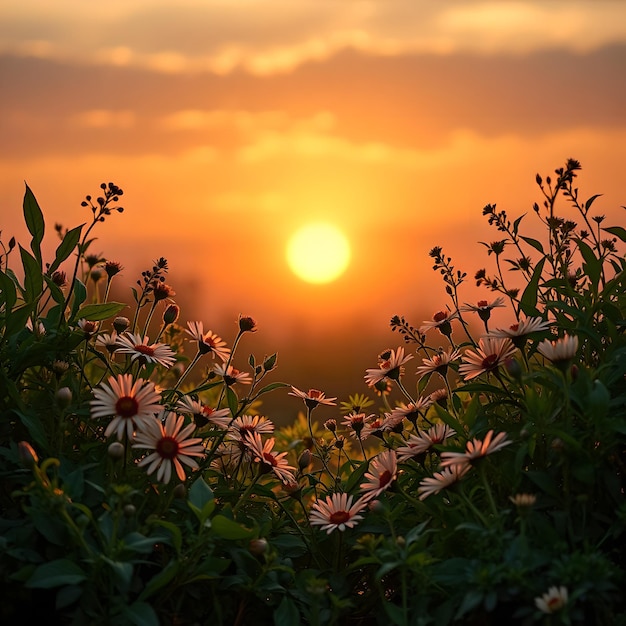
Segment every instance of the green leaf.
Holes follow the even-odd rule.
[[[87,291],[85,285],[76,277],[73,284],[74,301],[72,306],[71,319],[76,319],[76,314],[81,304],[86,300],[87,296]]]
[[[50,274],[58,269],[61,263],[67,259],[78,244],[83,226],[85,225],[82,224],[67,232],[57,249],[55,259],[48,271]]]
[[[207,503],[214,500],[214,496],[213,492],[207,483],[201,477],[194,481],[189,491],[189,502],[191,503],[199,509],[202,509],[205,505]]]
[[[602,228],[602,230],[619,238],[621,241],[626,242],[626,229],[617,225],[616,227],[612,227]]]
[[[17,300],[17,292],[16,287],[12,279],[8,275],[1,271],[0,272],[0,292],[2,295],[2,300],[5,304],[5,315],[7,315],[13,308]]]
[[[602,267],[602,263],[595,255],[590,246],[580,239],[577,242],[578,247],[584,260],[583,267],[583,271],[586,273],[590,280],[592,285],[596,286],[600,278]]]
[[[66,559],[60,559],[39,565],[30,577],[25,586],[29,588],[35,588],[48,589],[65,585],[75,585],[87,579],[85,572],[73,561]]]
[[[591,197],[585,202],[585,213],[588,212],[591,207],[593,203],[597,198],[602,196],[604,194],[596,194]]]
[[[24,280],[25,298],[28,303],[34,303],[42,293],[43,289],[43,278],[40,261],[39,261],[20,245],[19,247],[24,271]]]
[[[73,318],[76,319],[84,319],[92,321],[101,321],[107,319],[116,315],[128,305],[116,302],[106,302],[108,303],[92,304],[87,304],[79,309]]]
[[[301,623],[300,613],[296,604],[292,599],[287,596],[284,596],[274,613],[274,626],[295,626]]]
[[[538,295],[539,285],[545,262],[545,257],[539,261],[527,286],[524,291],[520,301],[520,307],[526,316],[539,316],[540,314],[536,307]]]
[[[177,553],[180,553],[182,549],[182,534],[180,528],[173,523],[165,520],[156,519],[153,523],[158,526],[160,526],[167,530],[171,533],[172,544]]]
[[[542,244],[537,240],[529,237],[521,236],[521,239],[538,251],[542,254],[544,254],[544,250]]]
[[[182,563],[177,560],[171,560],[162,570],[151,579],[148,582],[139,597],[139,600],[145,600],[151,597],[158,591],[162,589],[168,585],[178,572]]]
[[[17,410],[15,411],[24,427],[25,427],[32,438],[38,445],[44,449],[48,447],[46,432],[41,420],[36,414],[30,415]]]
[[[290,385],[286,383],[280,382],[275,382],[265,386],[256,393],[257,397],[261,395],[272,391],[279,388],[290,387]]]
[[[233,416],[237,415],[238,407],[238,400],[237,396],[231,387],[227,387],[226,390],[227,400],[228,406]]]
[[[128,562],[115,561],[106,557],[102,557],[104,561],[110,566],[117,580],[117,584],[116,585],[120,591],[127,591],[131,583],[133,576],[133,565]]]
[[[255,531],[247,528],[232,520],[222,515],[218,514],[212,518],[212,529],[217,535],[225,539],[232,540],[250,539],[254,537]]]
[[[159,626],[160,622],[155,610],[148,603],[137,601],[129,606],[125,606],[123,610],[124,615],[134,626]]]
[[[26,225],[32,237],[31,248],[41,268],[41,243],[43,239],[45,228],[45,224],[43,214],[31,189],[26,184],[26,189],[23,201],[23,210]]]

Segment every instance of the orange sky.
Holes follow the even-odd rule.
[[[171,265],[170,280],[184,305],[183,318],[199,320],[229,340],[239,312],[255,316],[262,330],[242,348],[242,367],[249,352],[280,351],[277,377],[302,387],[322,387],[331,396],[366,391],[361,378],[381,349],[399,344],[387,323],[396,312],[418,325],[448,301],[426,254],[433,245],[442,245],[470,275],[488,261],[477,241],[497,238],[480,214],[485,203],[496,203],[514,216],[527,212],[538,197],[534,173],[548,174],[571,156],[582,161],[581,195],[604,194],[598,205],[615,225],[626,202],[623,175],[626,149],[626,4],[618,2],[433,2],[429,0],[316,1],[190,0],[175,4],[153,0],[87,2],[4,0],[0,8],[0,228],[3,238],[24,233],[20,212],[25,180],[32,187],[49,221],[71,226],[88,219],[79,202],[109,179],[124,188],[126,213],[114,216],[98,230],[97,251],[126,265],[119,286],[130,286],[154,258],[165,255]],[[346,233],[352,244],[352,264],[342,278],[327,286],[305,284],[290,273],[283,258],[287,239],[302,223],[320,219],[332,221]],[[466,301],[490,296],[467,283]]]

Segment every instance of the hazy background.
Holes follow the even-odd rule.
[[[597,203],[610,225],[622,222],[626,144],[626,3],[617,1],[467,2],[421,0],[331,1],[188,0],[176,3],[146,0],[108,2],[3,0],[0,9],[0,224],[3,240],[25,236],[20,213],[25,180],[33,190],[48,218],[49,250],[54,244],[53,222],[72,227],[92,216],[79,205],[85,194],[97,195],[99,183],[113,181],[124,189],[125,214],[113,216],[97,230],[94,250],[126,266],[117,286],[129,288],[156,257],[167,257],[183,320],[198,320],[231,342],[239,312],[256,317],[260,332],[246,337],[235,365],[244,368],[249,354],[279,353],[279,367],[273,378],[304,388],[319,387],[332,396],[365,391],[364,368],[375,366],[378,351],[401,344],[387,323],[396,312],[417,326],[448,302],[427,253],[438,244],[470,275],[462,299],[472,302],[493,295],[475,288],[471,276],[490,261],[478,242],[499,239],[480,214],[485,203],[496,203],[513,217],[529,211],[527,221],[533,224],[532,203],[540,200],[534,173],[549,174],[570,156],[582,161],[581,195],[605,194]],[[351,240],[352,264],[340,280],[325,286],[305,284],[288,270],[283,254],[288,237],[303,223],[321,218],[337,224]],[[267,400],[268,413],[288,416],[302,405],[279,391]]]

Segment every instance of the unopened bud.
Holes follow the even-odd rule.
[[[130,323],[128,318],[121,316],[119,316],[114,319],[113,324],[115,330],[119,335],[123,332],[129,327]]]
[[[238,320],[239,328],[241,332],[254,332],[257,330],[257,326],[256,322],[252,317],[240,315]]]
[[[56,400],[59,407],[63,408],[67,408],[71,404],[72,400],[72,394],[71,390],[67,387],[62,387],[57,390],[56,395]]]
[[[305,449],[300,455],[298,459],[298,466],[301,471],[304,471],[311,463],[312,459],[311,450]]]
[[[36,466],[39,460],[37,454],[31,445],[26,441],[20,441],[18,444],[18,456],[22,465],[26,468],[31,469]]]
[[[181,483],[177,484],[173,491],[173,494],[176,499],[185,499],[187,494],[187,490],[185,484]]]
[[[132,504],[126,504],[123,508],[123,513],[126,518],[132,518],[136,513],[136,507]]]
[[[268,541],[264,538],[259,538],[250,540],[249,545],[249,550],[252,555],[259,557],[266,553],[269,547]]]
[[[180,307],[173,303],[168,305],[163,314],[163,320],[164,324],[168,325],[172,324],[176,322],[179,316],[180,311]]]
[[[514,358],[509,358],[505,363],[505,368],[508,374],[512,377],[517,380],[521,379],[522,372],[522,368],[518,360]]]
[[[104,271],[100,268],[93,268],[90,273],[90,278],[96,283],[101,280],[104,276],[105,275]]]
[[[125,453],[125,449],[124,445],[120,442],[112,442],[108,447],[107,451],[109,456],[113,459],[118,460],[123,458]]]

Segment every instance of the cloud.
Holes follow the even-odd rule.
[[[132,128],[135,124],[135,112],[127,110],[120,110],[94,109],[78,114],[69,122],[79,127],[105,129],[109,128],[124,129]]]
[[[23,2],[5,0],[0,11],[0,52],[20,56],[56,59],[67,63],[124,66],[169,74],[210,73],[221,75],[244,71],[261,76],[290,72],[306,63],[321,62],[348,50],[375,56],[394,56],[414,54],[444,55],[457,53],[516,54],[556,48],[582,53],[612,44],[626,42],[626,4],[618,2],[496,2],[467,3],[457,0],[436,4],[429,0],[384,0],[350,3],[304,0],[288,4],[278,0],[191,0],[175,6],[161,1],[118,2],[95,5],[74,0],[58,0],[53,7],[35,14],[26,10]]]

